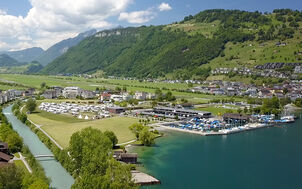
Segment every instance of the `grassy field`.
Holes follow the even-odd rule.
[[[115,89],[116,86],[121,87],[126,86],[128,91],[141,91],[153,93],[155,92],[155,88],[157,87],[161,88],[163,92],[167,92],[167,89],[185,90],[189,88],[188,84],[182,83],[168,84],[163,82],[156,83],[150,82],[142,82],[135,80],[104,79],[99,78],[97,79],[88,79],[77,77],[52,76],[34,75],[29,75],[7,74],[0,74],[0,79],[5,80],[12,81],[29,86],[39,88],[42,82],[44,82],[49,86],[59,86],[63,87],[72,86],[77,86],[81,88],[91,90],[95,90],[97,86],[100,88],[104,87],[110,89]],[[184,92],[172,91],[173,95],[179,98],[187,98],[190,102],[199,103],[204,103],[212,99],[217,98],[231,98],[226,96],[217,96],[202,94],[190,93]],[[244,99],[238,98],[234,98],[239,101],[241,101]]]
[[[71,116],[65,115],[59,115],[50,113],[43,111],[39,111],[28,115],[28,118],[38,125],[41,125],[44,130],[49,134],[61,145],[65,148],[68,147],[69,141],[72,134],[85,128],[90,127],[98,129],[102,131],[107,131],[105,130],[113,131],[116,135],[120,143],[128,142],[136,138],[135,137],[128,127],[132,124],[138,122],[138,119],[125,117],[114,117],[106,119],[98,120],[80,120]]]
[[[296,37],[292,39],[288,39],[282,42],[286,43],[286,46],[276,46],[276,44],[279,40],[264,42],[266,43],[261,43],[253,41],[254,42],[236,43],[238,44],[231,43],[227,43],[224,52],[226,56],[222,57],[220,56],[214,59],[208,64],[203,65],[203,67],[211,66],[211,68],[218,68],[222,67],[226,68],[243,67],[248,67],[252,68],[256,65],[259,65],[270,62],[301,62],[302,55],[294,54],[294,52],[301,52],[302,45],[300,42],[299,37]]]
[[[204,107],[196,108],[196,110],[205,111],[211,112],[214,115],[222,115],[231,111],[234,112],[236,112],[236,109],[231,109],[219,107],[210,106],[206,106]]]

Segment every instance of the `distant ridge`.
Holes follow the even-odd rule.
[[[0,57],[0,67],[9,67],[22,65],[22,63],[20,63],[15,59],[10,57],[9,55],[5,54],[1,54]]]
[[[88,37],[95,34],[97,31],[94,29],[81,33],[77,36],[76,37],[67,39],[55,44],[55,45],[52,46],[44,52],[38,57],[35,60],[42,64],[44,66],[51,62],[56,58],[67,52],[68,49],[76,45],[80,42],[87,37]]]
[[[41,55],[44,51],[42,48],[38,47],[32,47],[34,48],[23,49],[25,50],[13,51],[8,51],[0,52],[0,54],[6,54],[12,58],[20,62],[30,62],[34,60]]]

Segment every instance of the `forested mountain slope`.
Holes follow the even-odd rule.
[[[250,12],[235,10],[206,10],[194,16],[186,16],[183,21],[168,25],[118,29],[108,30],[100,32],[93,36],[87,38],[74,47],[70,48],[65,54],[56,59],[41,71],[45,74],[60,74],[68,73],[72,74],[85,73],[91,73],[101,70],[108,75],[135,77],[161,77],[169,75],[176,78],[203,78],[207,76],[211,67],[217,67],[226,65],[231,66],[251,66],[268,61],[278,60],[294,62],[299,61],[301,49],[301,28],[302,12],[285,9],[277,10],[270,14],[264,14],[257,12]],[[274,50],[271,46],[275,47],[277,42],[283,44],[288,41],[283,52]],[[267,52],[265,51],[284,54],[274,57],[263,57]],[[287,50],[287,44],[291,48]]]

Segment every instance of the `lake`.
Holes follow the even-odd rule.
[[[291,189],[302,188],[302,119],[298,119],[295,123],[269,128],[260,129],[226,136],[202,136],[186,133],[167,131],[164,137],[156,140],[156,147],[139,147],[134,150],[139,153],[139,161],[144,165],[141,169],[161,180],[162,185],[146,186],[141,188],[147,189],[175,189],[179,188],[186,189],[204,188],[209,189],[223,188],[232,189],[236,188],[253,189],[270,188]]]

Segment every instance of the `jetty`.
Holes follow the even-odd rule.
[[[152,176],[142,172],[135,170],[133,170],[132,172],[131,170],[132,178],[135,184],[142,185],[151,185],[160,184],[161,182],[157,179]]]

